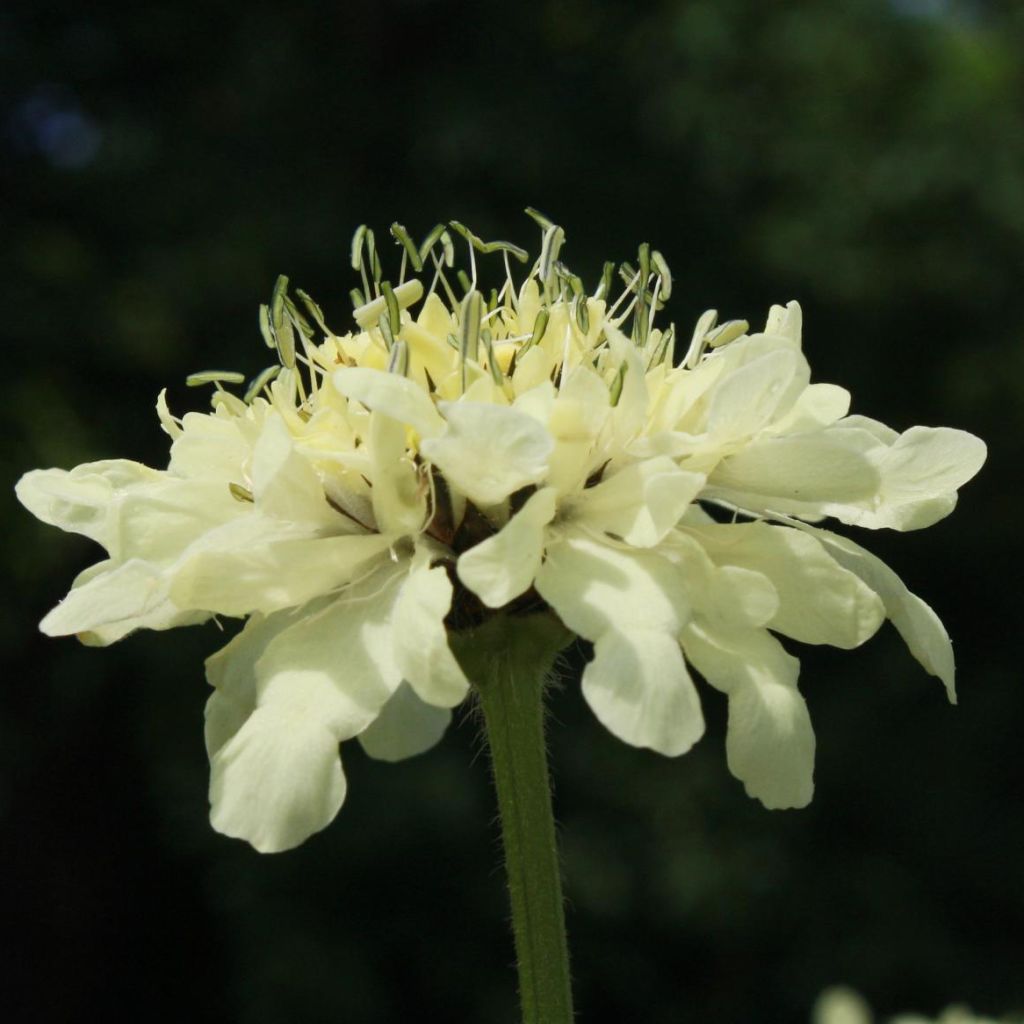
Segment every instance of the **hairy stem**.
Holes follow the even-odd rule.
[[[523,1024],[572,1024],[573,1014],[561,881],[544,734],[544,687],[555,658],[571,638],[559,622],[546,615],[495,618],[461,640],[458,653],[477,691],[483,712],[499,808],[517,962]]]

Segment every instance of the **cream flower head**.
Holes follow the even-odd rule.
[[[875,1018],[866,1000],[858,992],[843,986],[836,986],[821,993],[812,1011],[812,1024],[874,1024]],[[899,1014],[888,1019],[888,1024],[1000,1024],[1000,1020],[986,1016],[977,1015],[967,1006],[957,1004],[947,1007],[935,1019],[916,1014]],[[1001,1018],[1002,1024],[1010,1024],[1014,1021],[1020,1022],[1021,1018]]]
[[[213,412],[173,418],[161,393],[157,415],[172,444],[165,471],[121,460],[26,473],[17,486],[18,499],[41,520],[97,540],[110,556],[77,577],[68,596],[42,620],[42,631],[106,645],[139,628],[165,629],[218,617],[246,617],[245,628],[207,662],[211,816],[215,828],[268,852],[291,848],[333,820],[346,794],[338,744],[356,737],[372,756],[397,760],[432,746],[471,687],[448,641],[493,615],[548,610],[594,649],[581,680],[584,696],[601,722],[623,741],[674,756],[689,750],[705,729],[691,667],[729,698],[727,762],[749,793],[770,808],[801,807],[811,799],[815,736],[797,682],[799,664],[776,636],[852,649],[890,618],[919,662],[954,694],[953,650],[938,618],[889,568],[849,539],[813,525],[827,516],[860,528],[917,529],[945,517],[986,456],[984,443],[961,430],[915,427],[901,434],[849,410],[850,395],[837,386],[810,382],[797,303],[772,308],[763,331],[703,315],[678,366],[673,364],[675,331],[654,325],[673,284],[663,256],[641,245],[636,264],[608,265],[593,293],[560,261],[563,229],[531,210],[542,232],[538,259],[506,242],[485,243],[461,224],[438,225],[418,248],[399,224],[391,229],[402,255],[397,285],[386,281],[373,233],[361,227],[353,241],[355,330],[336,335],[313,300],[281,278],[259,321],[277,361],[239,397],[226,389],[244,376],[210,371],[189,381],[214,384]],[[504,283],[486,293],[476,263],[489,253],[504,262]],[[454,271],[456,236],[468,245],[468,270]],[[530,267],[515,284],[512,260]]]

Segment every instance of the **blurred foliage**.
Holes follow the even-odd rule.
[[[74,4],[8,5],[0,16],[5,375],[0,460],[9,482],[26,469],[116,455],[162,464],[167,450],[151,409],[161,386],[179,412],[199,399],[181,386],[186,372],[217,364],[255,372],[263,363],[255,311],[280,271],[320,299],[335,326],[348,322],[346,244],[356,224],[401,221],[417,234],[452,216],[487,234],[536,245],[522,207],[535,204],[566,226],[568,260],[592,281],[603,258],[629,258],[642,239],[664,251],[678,280],[671,311],[683,330],[706,305],[756,321],[771,301],[802,300],[815,375],[850,386],[858,409],[902,428],[916,422],[963,426],[991,442],[990,462],[952,519],[920,536],[867,538],[941,614],[957,642],[962,698],[953,710],[888,629],[857,653],[805,650],[803,680],[819,734],[818,796],[803,813],[768,813],[747,799],[724,767],[722,703],[707,692],[709,735],[679,762],[626,748],[606,734],[583,706],[572,673],[553,698],[552,740],[581,1021],[804,1021],[819,990],[836,981],[856,985],[882,1013],[965,1001],[990,1012],[1024,1007],[1024,830],[1017,627],[1004,603],[1018,569],[1024,330],[1024,9],[1017,2],[666,0],[639,6],[622,0],[395,0],[373,4]],[[8,1019],[65,1022],[127,1007],[154,1020],[309,1021],[513,1021],[513,984],[486,763],[471,715],[435,751],[406,765],[377,765],[346,749],[351,796],[336,825],[295,853],[267,859],[210,832],[206,820],[202,658],[221,642],[214,628],[135,637],[103,652],[38,637],[34,625],[96,553],[25,516],[8,490],[2,509],[6,579],[0,628],[7,668],[0,719],[0,795]]]

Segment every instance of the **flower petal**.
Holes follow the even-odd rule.
[[[704,722],[698,695],[686,668],[678,642],[673,636],[654,630],[630,629],[628,633],[612,630],[603,633],[596,643],[593,660],[585,666],[582,682],[583,694],[598,719],[618,738],[635,746],[648,748],[667,756],[676,756],[688,751],[704,732]]]
[[[30,471],[22,476],[15,487],[16,496],[25,508],[43,522],[69,532],[81,534],[107,547],[110,539],[111,507],[119,498],[132,489],[163,480],[164,474],[138,463],[125,460],[109,460],[80,465],[69,471],[54,469]]]
[[[744,783],[746,792],[770,809],[805,807],[812,798],[815,739],[806,705],[796,686],[799,664],[767,631],[717,632],[694,621],[683,632],[683,645],[688,659],[709,683],[729,695],[729,715],[726,745],[729,770]]]
[[[426,563],[413,567],[402,584],[392,615],[394,656],[398,669],[422,700],[441,707],[450,707],[460,702],[468,692],[468,681],[449,647],[444,620],[450,609],[453,589],[445,569],[441,567],[431,568]]]
[[[388,701],[375,721],[357,738],[367,754],[375,759],[392,762],[418,755],[433,747],[441,738],[451,719],[451,712],[446,708],[439,707],[421,700],[407,682],[403,682]]]
[[[887,616],[900,634],[914,658],[931,674],[943,681],[950,703],[956,703],[954,654],[949,637],[938,616],[921,598],[910,592],[896,573],[877,557],[851,541],[828,531],[794,523],[818,539],[838,563],[861,578],[882,599]]]
[[[530,588],[540,567],[544,548],[545,527],[554,517],[556,509],[556,493],[554,488],[545,488],[532,495],[523,506],[500,531],[460,555],[456,566],[459,579],[489,607],[496,608],[503,606]]]
[[[398,421],[380,412],[372,412],[370,419],[369,442],[370,446],[373,485],[371,497],[373,510],[378,528],[383,534],[415,534],[422,525],[425,515],[425,497],[420,491],[416,467],[407,452],[406,427]]]
[[[781,336],[799,347],[801,342],[802,326],[802,310],[797,300],[790,300],[785,307],[778,305],[771,306],[767,319],[765,329],[765,334]]]
[[[712,560],[704,544],[689,530],[678,530],[661,548],[679,569],[678,579],[692,608],[705,619],[728,628],[765,626],[770,622],[778,610],[779,598],[772,581],[763,573],[731,565],[718,566]],[[686,518],[699,521],[700,509],[694,506],[697,516],[690,512]]]
[[[581,535],[571,534],[549,548],[546,559],[536,577],[536,589],[569,628],[581,636],[595,642],[609,629],[626,633],[634,629],[646,629],[676,635],[689,616],[689,607],[677,569],[672,563],[654,552],[615,547]]]
[[[264,652],[268,643],[284,629],[296,621],[295,614],[283,613],[267,616],[256,613],[247,620],[244,627],[222,648],[206,659],[205,668],[207,681],[214,689],[206,704],[204,735],[207,753],[210,758],[236,734],[256,707],[256,688],[255,665]]]
[[[46,615],[40,624],[40,630],[50,636],[62,636],[94,631],[101,627],[124,624],[124,634],[144,625],[150,628],[170,628],[179,624],[175,619],[180,610],[168,604],[166,580],[161,571],[143,560],[134,559],[96,574],[74,587],[62,601]],[[166,620],[164,625],[150,624],[154,615],[158,621]]]
[[[780,404],[799,369],[807,365],[798,352],[791,349],[776,349],[759,356],[726,375],[713,390],[707,420],[707,431],[721,441],[753,436],[768,424],[776,414]]]
[[[318,603],[304,613],[269,618],[263,628],[242,633],[213,664],[209,678],[227,689],[219,718],[211,711],[207,733],[211,744],[221,741],[233,726],[238,731],[216,748],[211,758],[211,822],[218,831],[246,840],[263,853],[292,848],[330,822],[344,800],[345,786],[337,744],[369,727],[401,680],[393,659],[390,619],[398,589],[397,583],[408,567],[388,564],[325,605]],[[253,689],[249,693],[238,675],[254,664]]]
[[[517,399],[515,407],[531,414],[546,424],[554,442],[554,449],[548,459],[546,482],[564,495],[583,487],[592,470],[599,444],[611,411],[609,390],[603,379],[588,366],[576,366],[562,380],[556,397],[541,417],[548,388],[540,388]]]
[[[358,401],[368,409],[379,412],[401,423],[409,425],[423,438],[436,436],[442,432],[444,423],[426,390],[414,381],[394,373],[363,367],[343,367],[332,374],[332,382],[337,390],[346,397]]]
[[[323,486],[309,461],[297,451],[287,427],[278,415],[268,417],[253,449],[251,461],[252,491],[257,509],[267,515],[292,523],[330,524],[338,517],[327,503]]]
[[[167,403],[166,388],[161,390],[158,396],[156,408],[159,422],[162,430],[173,440],[180,436],[183,431],[177,420],[171,414]]]
[[[615,438],[619,446],[624,446],[642,430],[646,420],[648,401],[645,367],[638,347],[618,329],[606,322],[603,327],[610,351],[622,368],[624,375],[618,400],[612,414]]]
[[[408,571],[408,563],[395,565],[387,562],[371,575],[350,586],[320,611],[298,617],[296,621],[273,638],[256,664],[257,706],[282,700],[289,704],[307,698],[312,713],[329,724],[340,740],[354,737],[371,723],[402,679],[395,660],[392,620],[401,580]]]
[[[298,702],[275,704],[256,708],[239,731],[212,757],[210,786],[211,822],[216,830],[228,836],[244,839],[260,852],[278,852],[293,848],[331,822],[344,802],[346,790],[336,734],[318,718],[315,708]]]
[[[877,440],[865,430],[835,427],[816,432],[779,437],[761,437],[722,461],[710,476],[706,493],[710,497],[722,497],[752,511],[766,509],[799,514],[806,511],[833,514],[836,506],[874,499],[880,484],[879,473],[868,457],[868,453],[879,446]]]
[[[543,479],[553,442],[545,427],[532,417],[511,408],[476,402],[439,402],[448,430],[441,436],[424,440],[421,446],[422,453],[443,472],[447,481],[479,506],[494,505],[519,488]]]
[[[191,479],[207,479],[219,481],[223,485],[225,481],[237,479],[251,454],[252,442],[241,429],[243,423],[234,416],[191,412],[182,417],[181,432],[172,443],[169,470],[172,474]]]
[[[888,451],[880,467],[884,477],[886,494],[889,499],[901,501],[914,500],[956,490],[978,473],[986,458],[987,448],[982,440],[965,431],[949,428],[932,428],[916,426],[904,432]]]
[[[851,395],[847,390],[836,385],[825,383],[814,383],[807,386],[801,393],[784,417],[775,421],[769,428],[770,432],[776,434],[790,434],[819,429],[833,424],[847,415],[851,401]],[[857,425],[847,420],[848,425]]]
[[[163,478],[147,486],[128,490],[113,500],[108,511],[109,523],[107,546],[112,557],[120,561],[136,557],[166,567],[177,561],[185,550],[210,532],[245,516],[253,508],[248,502],[242,503],[232,496],[226,481],[209,479],[187,480],[164,474]]]
[[[373,560],[385,552],[394,539],[387,535],[371,534],[325,537],[276,539],[271,536],[261,536],[255,528],[216,538],[208,537],[205,545],[186,555],[171,581],[170,596],[179,607],[236,616],[258,611],[266,613],[300,605],[317,596],[334,590],[348,582]]]
[[[770,579],[778,595],[778,607],[769,624],[770,628],[805,643],[830,645],[847,649],[858,646],[875,633],[885,618],[884,607],[877,594],[856,575],[839,565],[813,536],[799,531],[760,522],[738,525],[717,524],[690,530],[691,534],[701,541],[717,564],[745,568],[761,573]]]
[[[869,528],[890,528],[902,531],[919,529],[932,525],[950,513],[956,505],[956,491],[978,472],[986,459],[987,449],[983,441],[968,432],[949,428],[931,428],[915,426],[901,434],[876,461],[882,481],[877,506],[844,518],[845,522]]]
[[[632,464],[583,492],[571,503],[575,521],[592,529],[617,536],[629,544],[638,547],[652,547],[659,543],[676,524],[700,491],[705,481],[704,475],[680,470],[668,456],[660,456]]]

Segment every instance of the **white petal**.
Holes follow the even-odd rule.
[[[880,466],[885,482],[886,498],[895,501],[916,500],[955,491],[979,472],[986,458],[987,450],[985,443],[971,433],[950,428],[931,428],[916,426],[904,432],[888,451]]]
[[[315,471],[307,459],[296,450],[291,435],[281,418],[275,415],[268,418],[253,450],[251,465],[252,490],[257,509],[265,514],[289,522],[330,523],[336,516],[327,503],[323,487]]]
[[[652,547],[660,542],[675,525],[700,491],[705,481],[704,475],[680,470],[669,457],[660,456],[632,464],[583,492],[572,502],[572,511],[576,521],[593,529],[612,534],[637,547]]]
[[[569,628],[579,635],[596,642],[606,631],[613,630],[627,633],[634,629],[648,629],[676,636],[689,616],[689,608],[676,566],[655,552],[614,547],[581,535],[571,535],[551,546],[536,579],[536,589]]]
[[[429,704],[419,698],[407,682],[403,682],[382,710],[378,718],[357,738],[368,755],[376,759],[390,762],[402,760],[422,753],[434,746],[441,738],[451,719],[451,713],[448,709]]]
[[[176,440],[183,433],[182,429],[177,420],[171,415],[166,398],[166,389],[162,389],[159,394],[156,407],[158,417],[161,427],[167,435]]]
[[[546,427],[550,421],[557,397],[557,393],[553,384],[550,379],[546,378],[529,389],[518,394],[512,405],[513,410],[529,416]],[[542,350],[535,346],[529,350],[528,355]]]
[[[423,701],[443,707],[450,707],[460,702],[468,692],[468,683],[448,644],[444,620],[451,607],[452,586],[444,567],[429,568],[427,563],[413,567],[402,584],[392,615],[394,655],[398,669]]]
[[[335,733],[317,718],[313,708],[277,704],[257,708],[238,732],[212,757],[210,786],[211,822],[216,830],[228,836],[244,839],[260,852],[278,852],[295,847],[334,820],[347,792]]]
[[[832,515],[834,506],[873,499],[880,485],[879,474],[867,454],[879,444],[868,432],[857,429],[835,427],[817,432],[759,439],[721,462],[709,479],[707,495],[734,500],[743,507],[755,509],[768,508],[784,512],[820,511]]]
[[[540,567],[544,548],[546,526],[554,517],[556,509],[556,491],[552,488],[545,488],[532,495],[523,506],[500,531],[460,555],[456,566],[459,579],[489,607],[496,608],[503,606],[530,588]]]
[[[839,386],[826,383],[815,383],[807,386],[785,416],[772,424],[770,428],[771,433],[788,434],[819,429],[833,424],[847,415],[851,401],[851,395],[847,390]],[[858,425],[845,419],[844,424],[852,426]]]
[[[710,683],[729,696],[729,715],[726,745],[729,770],[744,783],[746,792],[772,810],[806,806],[812,798],[815,739],[806,705],[796,686],[799,663],[782,649],[781,645],[764,630],[727,633],[713,632],[694,622],[683,633],[683,645],[688,659]]]
[[[698,695],[686,668],[678,642],[674,637],[654,630],[631,629],[628,633],[610,630],[596,641],[594,658],[584,669],[582,684],[584,696],[599,720],[618,738],[634,746],[650,748],[669,757],[685,753],[703,735],[704,723]]]
[[[854,427],[868,431],[887,449],[899,439],[899,433],[881,422],[860,414],[846,415],[837,425],[841,427]]]
[[[378,534],[286,539],[262,538],[254,531],[245,530],[233,537],[225,536],[216,547],[200,548],[186,555],[171,583],[170,596],[179,607],[204,610],[230,616],[244,615],[256,611],[266,613],[303,604],[312,598],[333,591],[366,569],[371,562],[386,551],[393,538]],[[214,543],[213,538],[206,538],[208,544]]]
[[[414,381],[394,373],[362,367],[343,367],[333,374],[332,381],[336,389],[348,398],[357,400],[368,409],[378,411],[391,418],[412,427],[422,438],[435,436],[441,433],[444,423],[427,392]]]
[[[245,839],[263,853],[292,848],[330,822],[344,799],[345,787],[338,750],[339,741],[358,735],[371,724],[399,684],[401,678],[393,660],[390,620],[400,579],[408,567],[387,565],[325,606],[268,622],[268,634],[255,630],[242,634],[224,653],[226,660],[212,663],[211,680],[225,687],[225,704],[209,726],[211,744],[220,742],[233,727],[238,730],[218,747],[211,758],[211,822],[220,832]],[[238,673],[247,671],[261,645],[264,653],[255,658],[253,692]]]
[[[398,421],[380,412],[372,412],[370,419],[369,439],[373,486],[371,494],[373,511],[379,531],[391,534],[416,534],[423,523],[425,515],[425,495],[420,493],[416,468],[407,453],[406,427]]]
[[[479,506],[494,505],[520,488],[543,479],[553,442],[545,427],[531,417],[511,408],[491,404],[468,402],[441,402],[440,408],[447,422],[447,431],[439,437],[424,440],[420,449],[444,474],[448,482]]]
[[[564,494],[580,489],[592,471],[596,449],[611,412],[609,391],[605,382],[596,372],[586,366],[578,366],[568,373],[558,392],[557,398],[551,405],[545,421],[556,446],[548,460],[547,482]],[[529,395],[517,400],[516,407],[529,411],[526,407]]]
[[[890,528],[903,531],[925,528],[947,516],[956,507],[956,490],[974,476],[984,463],[987,452],[984,442],[967,432],[948,428],[929,428],[917,426],[903,432],[876,461],[882,480],[879,498],[875,506],[858,515],[853,514],[843,521],[869,528]]]
[[[640,432],[646,420],[648,401],[645,369],[643,359],[637,346],[620,331],[606,322],[603,328],[613,356],[625,369],[619,400],[612,413],[616,440],[620,446],[624,445]]]
[[[140,626],[147,615],[166,607],[167,589],[164,574],[148,563],[138,560],[131,560],[123,564],[89,578],[87,582],[73,588],[60,604],[50,611],[41,622],[40,629],[49,636],[60,636],[92,631],[102,627],[125,623],[125,633]]]
[[[257,704],[307,702],[311,714],[329,725],[339,739],[353,738],[370,724],[402,679],[394,658],[394,637],[391,623],[400,583],[409,566],[387,563],[370,576],[346,588],[338,598],[316,613],[301,616],[269,642],[263,655],[256,663]]]
[[[802,311],[798,301],[790,300],[785,307],[773,305],[770,309],[765,328],[765,333],[781,336],[799,345],[801,340],[802,326]]]
[[[128,490],[110,502],[106,545],[112,557],[120,561],[138,557],[157,565],[168,566],[174,563],[186,549],[210,531],[245,515],[253,507],[247,502],[240,502],[233,497],[225,480],[202,479],[192,480],[178,478],[165,474],[162,479],[146,486]]]
[[[691,607],[705,619],[730,628],[742,626],[760,627],[771,621],[778,609],[779,599],[773,584],[763,573],[734,566],[718,566],[714,564],[699,533],[691,530],[679,530],[663,545],[662,550],[678,567],[678,577]],[[688,519],[699,523],[703,514],[698,509],[698,515],[688,514]]]
[[[826,548],[835,560],[862,579],[882,600],[888,617],[902,637],[914,658],[931,674],[936,676],[944,683],[950,703],[956,703],[954,654],[948,635],[936,613],[921,599],[909,591],[897,574],[878,558],[848,539],[824,530],[802,526],[806,532],[811,532]]]
[[[752,436],[766,426],[776,414],[778,407],[803,360],[799,353],[791,349],[778,349],[766,353],[741,366],[721,380],[712,393],[706,430],[717,438],[729,440]]]
[[[252,453],[252,441],[243,431],[243,422],[232,416],[189,412],[181,419],[182,432],[174,441],[171,447],[170,473],[191,479],[237,480]],[[247,426],[253,428],[251,421]]]
[[[517,358],[516,365],[512,378],[513,388],[516,395],[521,395],[549,383],[554,364],[552,356],[541,346],[535,345],[529,349],[521,359]]]
[[[884,608],[876,593],[862,582],[859,577],[840,566],[813,536],[798,531],[764,523],[738,525],[713,525],[691,531],[705,544],[716,563],[750,569],[769,577],[778,595],[778,608],[770,623],[772,629],[805,643],[825,644],[848,649],[860,645],[876,632],[885,617]]]
[[[737,566],[727,565],[718,567],[711,581],[711,611],[702,608],[702,613],[717,622],[726,623],[731,626],[761,627],[773,622],[780,604],[779,594],[773,581],[762,572]]]
[[[122,496],[131,490],[161,481],[165,475],[144,465],[126,460],[110,460],[80,465],[69,472],[61,469],[33,470],[23,475],[15,486],[16,496],[26,509],[43,522],[69,532],[79,533],[107,547],[110,539],[111,506]]]
[[[206,704],[204,735],[207,753],[210,758],[236,734],[256,707],[256,687],[255,666],[271,639],[297,620],[293,614],[282,613],[267,617],[257,614],[250,617],[241,631],[235,635],[229,643],[206,659],[205,668],[207,681],[214,689]]]

